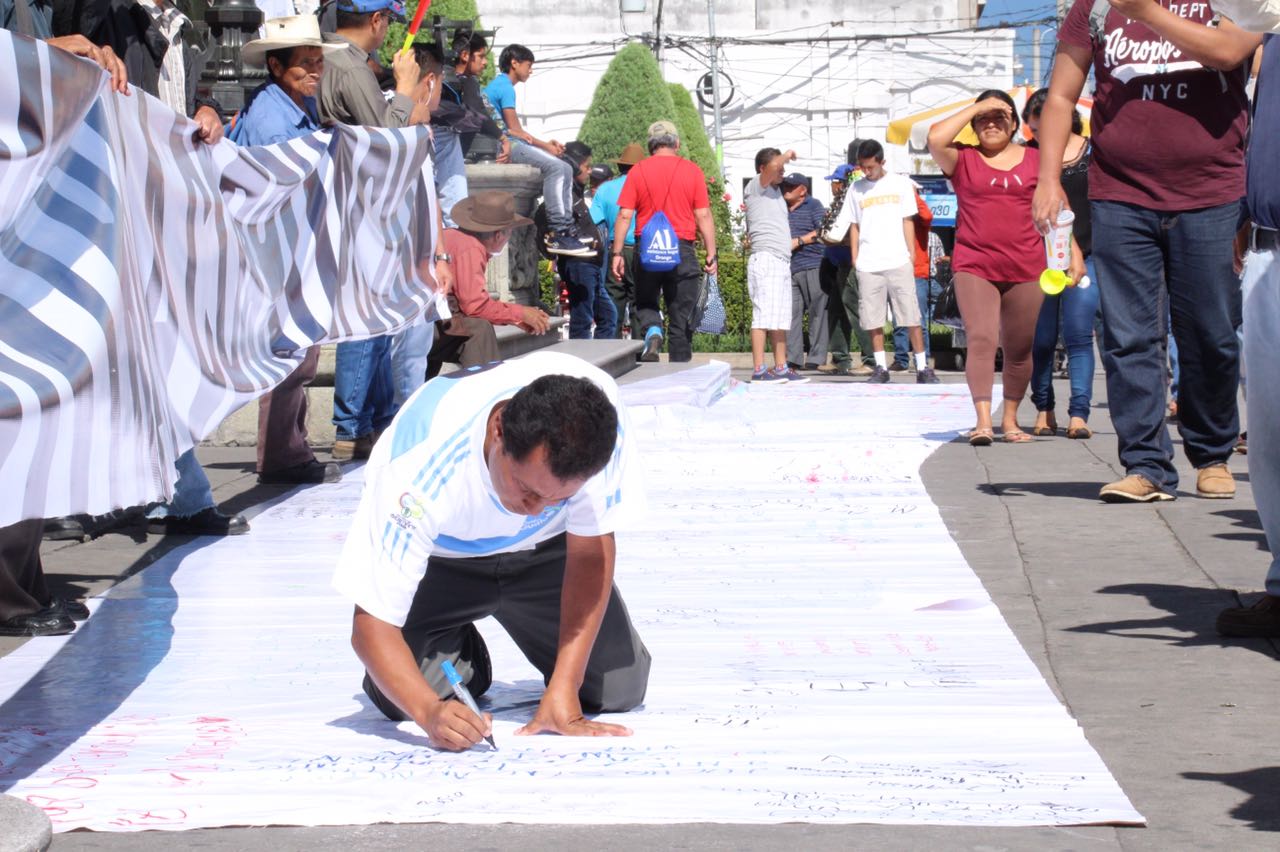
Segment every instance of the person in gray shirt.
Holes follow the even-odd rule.
[[[765,383],[808,382],[806,378],[788,367],[786,359],[786,339],[791,323],[791,239],[787,205],[782,193],[781,184],[786,164],[796,158],[794,150],[783,153],[775,148],[764,148],[758,152],[755,159],[757,175],[748,182],[744,194],[749,255],[747,269],[748,289],[752,305],[751,341],[753,360],[752,381]],[[766,336],[772,345],[775,365],[771,371],[763,365]]]

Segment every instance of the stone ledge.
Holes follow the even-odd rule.
[[[52,827],[48,816],[39,808],[13,796],[0,794],[0,852],[43,852],[50,847],[52,839]]]

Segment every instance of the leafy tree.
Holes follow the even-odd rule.
[[[631,43],[619,50],[598,83],[577,138],[592,147],[595,160],[609,160],[618,157],[629,142],[644,144],[648,126],[658,120],[675,120],[675,107],[658,65],[649,49],[640,43]]]
[[[686,156],[699,166],[705,176],[711,203],[711,208],[716,224],[718,248],[731,246],[730,214],[724,196],[725,190],[717,158],[709,140],[700,114],[694,104],[690,93],[682,84],[672,83],[667,85],[675,108],[674,118],[681,140],[681,147]]]

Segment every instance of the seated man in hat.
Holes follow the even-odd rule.
[[[344,48],[323,43],[317,18],[313,14],[270,19],[263,24],[263,37],[246,43],[240,52],[246,67],[265,68],[269,79],[250,94],[247,104],[235,119],[227,137],[237,144],[247,146],[276,144],[320,130],[315,97],[324,68],[324,55]],[[259,399],[259,410],[257,466],[260,483],[289,485],[340,481],[342,473],[337,463],[319,463],[308,444],[306,424],[307,398],[305,388],[316,376],[320,351],[316,346],[308,348],[299,367],[279,385]]]
[[[351,644],[368,671],[362,686],[376,707],[392,720],[414,720],[436,747],[461,751],[491,733],[491,721],[452,699],[443,664],[451,663],[474,696],[485,692],[493,677],[488,650],[475,622],[492,615],[543,677],[546,687],[534,716],[516,734],[555,733],[576,736],[630,735],[624,726],[585,719],[583,713],[628,711],[644,700],[651,659],[614,584],[615,532],[634,522],[645,506],[636,442],[614,380],[598,368],[567,354],[538,352],[524,358],[435,378],[405,403],[365,467],[365,489],[333,578],[336,589],[355,604]],[[470,197],[454,207],[459,221],[501,230],[510,226],[513,206]]]
[[[492,190],[469,195],[454,206],[453,217],[458,227],[444,230],[443,247],[454,272],[454,286],[449,298],[452,319],[437,323],[435,339],[428,357],[427,378],[435,377],[445,362],[459,363],[464,368],[486,364],[499,358],[493,325],[517,325],[531,334],[543,334],[549,326],[549,317],[542,309],[491,299],[487,288],[486,272],[489,259],[505,247],[514,228],[530,224],[532,220],[515,214],[514,196],[507,192]]]

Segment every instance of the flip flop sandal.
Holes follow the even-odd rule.
[[[994,432],[990,429],[973,429],[968,434],[968,440],[970,445],[975,447],[982,446],[990,446],[994,440]]]
[[[1022,443],[1034,441],[1032,436],[1026,432],[1021,430],[1005,431],[1002,435],[1002,441],[1009,443]]]

